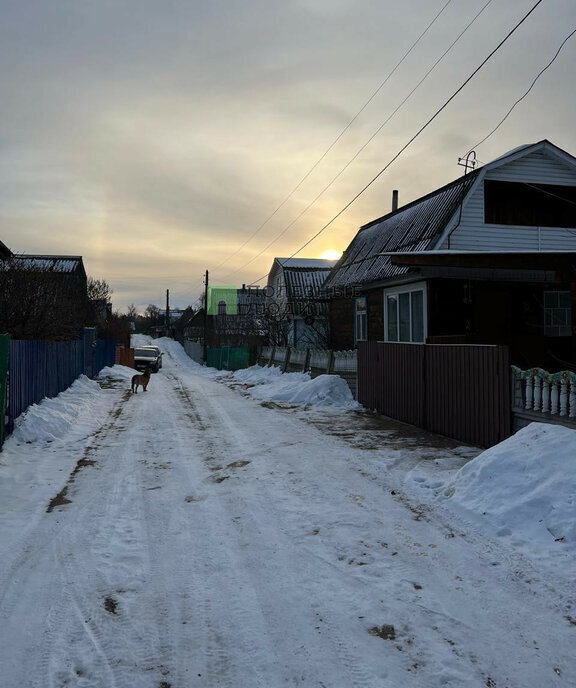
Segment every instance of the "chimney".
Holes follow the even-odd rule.
[[[392,212],[396,211],[398,208],[398,190],[393,190],[392,195]]]

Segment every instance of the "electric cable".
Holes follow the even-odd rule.
[[[495,54],[501,48],[536,9],[541,4],[543,0],[538,0],[522,18],[506,35],[498,44],[465,80],[458,88],[436,111],[402,147],[382,169],[330,220],[317,232],[290,256],[285,260],[290,260],[311,243],[330,226],[388,169],[421,134],[447,107]]]
[[[386,84],[419,43],[432,27],[451,2],[453,0],[447,0],[443,6],[424,30],[396,64],[386,77],[362,106],[340,132],[324,152],[276,208],[257,228],[239,248],[213,269],[216,270],[233,257],[249,243],[279,211],[301,186],[324,159],[333,148]]]
[[[552,59],[548,63],[537,75],[532,82],[530,86],[520,98],[518,98],[505,115],[492,131],[483,138],[483,139],[470,149],[466,155],[480,146],[494,134],[506,120],[518,104],[529,94],[536,83],[542,75],[554,62],[569,39],[576,33],[576,28],[563,40]]]
[[[387,118],[358,150],[355,154],[340,170],[332,179],[315,197],[281,232],[258,253],[254,256],[246,263],[232,272],[228,273],[226,277],[236,274],[262,255],[268,248],[282,237],[319,199],[337,180],[359,156],[362,152],[380,132],[384,127],[403,106],[415,92],[434,70],[437,66],[459,41],[462,37],[491,3],[493,0],[488,0],[484,5],[438,59],[437,59],[420,80]]]

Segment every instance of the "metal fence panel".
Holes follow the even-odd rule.
[[[69,387],[81,374],[89,372],[92,378],[104,367],[115,365],[115,342],[111,340],[96,340],[92,335],[95,330],[89,330],[87,335],[76,341],[53,342],[30,340],[10,340],[8,384],[7,432],[13,431],[15,419],[31,405],[47,397],[51,399]]]
[[[510,391],[507,347],[464,345],[457,346],[401,344],[378,342],[358,342],[358,401],[368,408],[388,416],[462,441],[487,447],[502,441],[511,434]]]
[[[6,416],[8,383],[8,368],[10,345],[10,337],[7,335],[0,335],[0,450],[2,447],[6,429]]]

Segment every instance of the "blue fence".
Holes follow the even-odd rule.
[[[15,420],[29,405],[40,402],[44,397],[54,397],[69,387],[79,375],[83,374],[93,378],[103,367],[115,365],[115,342],[97,339],[95,329],[85,329],[81,339],[76,341],[54,342],[23,340],[11,340],[9,357],[8,380],[7,431],[12,432]]]

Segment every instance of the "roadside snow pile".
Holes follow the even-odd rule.
[[[96,377],[99,379],[109,378],[119,380],[126,380],[129,384],[133,375],[137,374],[136,370],[127,366],[117,365],[113,365],[115,366],[103,368]]]
[[[236,381],[250,385],[260,385],[279,382],[281,378],[283,382],[289,381],[292,382],[300,381],[302,382],[310,380],[310,376],[305,373],[283,373],[279,367],[275,366],[268,367],[264,366],[254,365],[254,366],[234,372],[232,377]]]
[[[220,371],[214,368],[204,366],[196,362],[188,356],[184,348],[179,342],[167,337],[163,337],[156,339],[150,339],[148,343],[152,343],[160,348],[162,352],[169,355],[176,366],[183,366],[195,374],[210,378],[215,378],[230,374],[228,371]]]
[[[569,547],[576,550],[576,431],[559,425],[533,423],[505,441],[487,450],[461,468],[455,475],[453,496],[446,502],[450,506],[491,524],[501,537],[510,537],[513,544],[519,548],[542,554],[547,550]]]
[[[41,441],[52,441],[63,437],[84,411],[87,410],[94,415],[97,400],[101,392],[100,385],[82,374],[70,387],[53,398],[45,398],[38,404],[33,404],[16,419],[14,431],[11,437],[16,443],[29,443]]]
[[[274,368],[262,368],[254,367],[235,373],[233,377],[255,385],[247,390],[253,397],[261,401],[282,402],[320,407],[327,409],[340,410],[356,410],[362,407],[355,401],[345,380],[336,375],[321,375],[312,380],[307,374],[299,373],[281,373],[278,368],[278,373],[273,373]],[[243,374],[238,376],[239,372]]]

